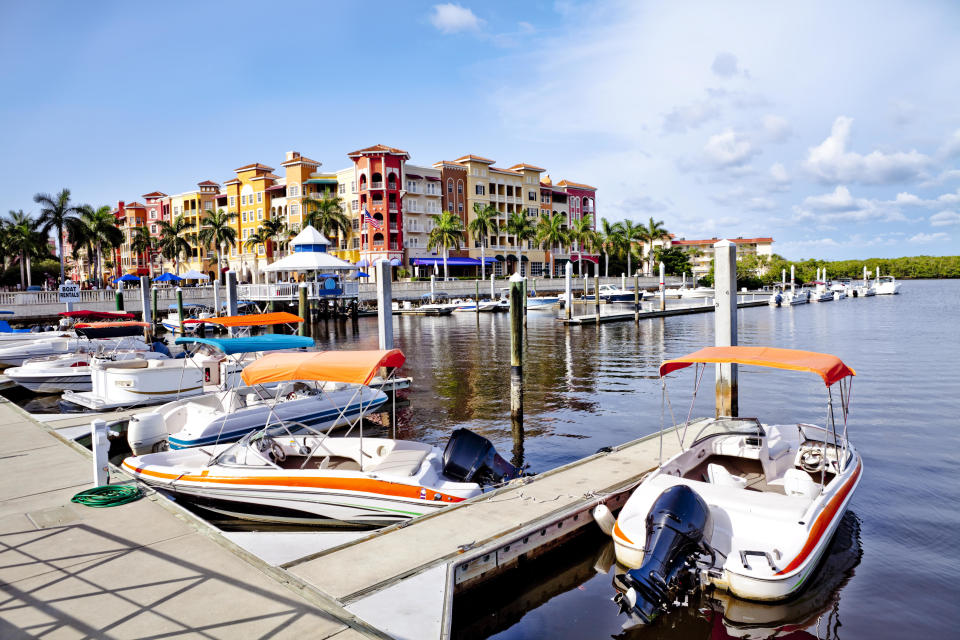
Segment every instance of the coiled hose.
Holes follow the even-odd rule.
[[[143,494],[137,485],[103,485],[77,493],[72,497],[71,502],[97,508],[117,506],[132,502],[141,498]]]

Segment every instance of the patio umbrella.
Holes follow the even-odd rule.
[[[114,283],[119,282],[139,282],[139,277],[131,274],[125,274],[125,275],[118,277],[113,280]]]
[[[189,280],[209,280],[209,276],[198,271],[194,270],[190,270],[182,275],[180,279]]]
[[[356,277],[359,278],[368,278],[370,277],[369,274],[362,272],[357,272]]]
[[[178,281],[182,278],[171,273],[164,273],[154,279],[153,282],[165,282]]]

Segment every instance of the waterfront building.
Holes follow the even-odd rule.
[[[404,163],[405,193],[402,198],[403,210],[403,247],[405,251],[403,263],[410,266],[416,258],[434,258],[439,256],[428,247],[428,236],[433,227],[433,215],[439,215],[443,209],[442,169],[415,165]]]
[[[333,255],[356,264],[360,260],[361,236],[361,217],[359,203],[359,192],[356,177],[356,168],[351,166],[334,173],[337,184],[337,196],[340,200],[342,210],[351,220],[351,233],[349,238],[343,243],[343,247],[338,246],[330,251]]]
[[[466,228],[468,220],[466,191],[467,179],[467,166],[456,162],[444,160],[433,164],[433,168],[440,171],[442,198],[441,206],[443,211],[449,211],[458,215]]]
[[[664,243],[667,247],[676,246],[682,247],[690,253],[690,258],[693,274],[697,277],[701,277],[709,272],[712,267],[714,255],[713,245],[720,240],[715,237],[710,239],[686,240],[669,239]],[[736,244],[738,261],[747,255],[755,255],[762,258],[772,256],[773,237],[739,238],[729,238],[728,240]]]
[[[403,215],[404,165],[410,155],[405,151],[379,144],[374,146],[354,151],[348,154],[354,164],[354,176],[352,181],[356,182],[358,192],[359,240],[360,266],[365,267],[385,259],[397,266],[404,264],[403,235]]]
[[[266,263],[266,247],[262,244],[255,246],[247,246],[247,240],[256,233],[260,225],[269,213],[271,202],[271,188],[280,177],[273,174],[274,168],[260,163],[252,163],[235,169],[236,177],[224,182],[224,192],[218,199],[218,207],[237,214],[236,222],[238,231],[236,246],[230,249],[228,262],[229,267],[238,273],[238,279],[243,282],[255,282],[261,262]],[[222,207],[222,203],[226,203],[226,208]]]
[[[220,191],[220,184],[209,180],[197,183],[197,189],[166,197],[169,215],[161,220],[171,223],[180,216],[190,225],[191,248],[188,254],[178,257],[180,271],[196,270],[207,274],[212,278],[216,276],[216,250],[210,251],[208,247],[201,247],[196,240],[206,214],[217,209],[217,201]],[[149,232],[159,238],[160,219],[149,219]],[[162,207],[156,207],[159,216],[164,214]],[[172,261],[167,261],[171,269],[173,265]]]
[[[146,228],[147,220],[147,207],[143,204],[137,202],[127,203],[118,200],[118,204],[113,213],[117,226],[123,234],[123,243],[113,251],[113,268],[112,273],[114,277],[126,274],[139,275],[150,275],[149,261],[150,257],[148,252],[135,252],[131,246],[138,229]]]

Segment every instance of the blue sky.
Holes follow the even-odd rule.
[[[552,175],[597,185],[599,214],[612,220],[656,218],[684,237],[773,235],[777,252],[791,258],[960,254],[960,37],[960,5],[954,2],[731,2],[487,2],[245,3],[4,3],[0,8],[3,98],[0,102],[0,208],[33,210],[32,194],[70,187],[76,201],[98,205],[136,199],[148,191],[183,192],[202,179],[226,180],[237,166],[256,161],[278,166],[285,151],[296,149],[334,171],[348,165],[347,151],[381,142],[406,149],[419,164],[475,153],[507,165],[522,161],[547,167]]]

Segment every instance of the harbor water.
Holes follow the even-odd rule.
[[[823,566],[802,596],[786,604],[760,605],[703,596],[649,628],[623,632],[613,597],[609,542],[596,532],[509,574],[509,579],[454,602],[453,637],[521,639],[546,638],[800,638],[957,637],[950,615],[960,598],[956,575],[960,569],[960,488],[955,467],[960,459],[960,281],[905,281],[900,295],[853,299],[788,308],[753,307],[739,311],[739,343],[835,353],[856,371],[848,433],[864,459],[864,476]],[[691,408],[694,377],[691,368],[669,376],[667,403],[662,400],[658,363],[714,343],[712,313],[586,326],[567,326],[557,321],[562,311],[530,311],[524,353],[524,439],[516,443],[510,425],[510,340],[507,314],[456,313],[446,317],[394,316],[395,343],[408,357],[400,375],[414,378],[397,412],[397,437],[443,445],[452,429],[463,426],[489,437],[500,450],[536,474],[693,417],[713,414],[713,372],[708,369],[696,404]],[[755,416],[765,423],[825,422],[826,389],[818,375],[742,367],[739,376],[740,416]],[[377,349],[376,317],[322,322],[312,328],[320,349]],[[51,401],[40,400],[28,407],[35,411]]]

